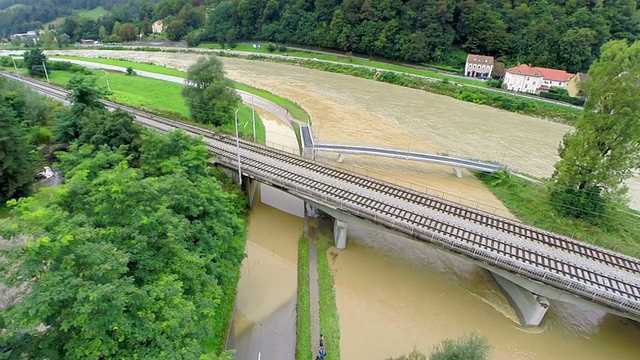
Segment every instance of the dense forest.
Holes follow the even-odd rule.
[[[600,47],[609,39],[622,39],[635,40],[640,33],[640,15],[637,0],[412,0],[407,1],[395,0],[226,0],[218,2],[209,17],[207,36],[216,41],[229,42],[238,39],[258,39],[330,48],[414,62],[450,63],[461,60],[452,57],[458,47],[467,52],[496,56],[510,63],[525,63],[565,69],[572,72],[585,71],[598,54]]]
[[[158,2],[127,0],[20,0],[23,5],[0,12],[0,32],[5,36],[10,33],[35,29],[39,23],[70,13],[72,8],[90,8],[100,5],[111,11],[109,16],[96,20],[68,17],[60,30],[73,41],[90,38],[111,42],[134,40],[141,33],[150,34],[152,21],[163,18],[165,25],[165,36],[172,40],[186,40],[191,46],[201,41],[212,41],[232,45],[241,40],[259,40],[326,48],[418,63],[428,62],[459,66],[464,63],[465,53],[475,53],[494,56],[512,65],[524,63],[567,70],[571,72],[587,71],[604,43],[612,39],[636,40],[640,34],[640,13],[637,0],[350,0],[166,0]],[[5,9],[17,0],[0,0],[0,9]]]
[[[89,10],[101,6],[108,10],[117,9],[119,8],[127,12],[136,12],[140,5],[140,3],[134,0],[0,0],[0,37],[5,37],[15,33],[22,33],[32,30],[42,29],[45,24],[59,17],[64,17],[72,15],[73,10]]]

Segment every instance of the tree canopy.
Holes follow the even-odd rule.
[[[187,85],[182,89],[182,94],[189,107],[191,118],[196,122],[218,126],[229,123],[233,121],[233,113],[238,106],[240,99],[233,87],[233,83],[226,78],[221,61],[214,56],[200,58],[195,64],[190,66],[187,72]]]
[[[38,48],[35,48],[28,51],[23,54],[23,59],[24,65],[27,69],[29,74],[32,76],[40,77],[44,78],[47,74],[45,73],[49,70],[44,68],[47,66],[47,59],[42,50]]]
[[[587,100],[583,116],[576,124],[576,131],[565,136],[559,150],[560,160],[556,165],[553,177],[554,183],[552,198],[561,212],[574,216],[586,218],[599,217],[605,211],[604,200],[621,200],[626,192],[624,181],[631,176],[633,170],[640,168],[640,96],[640,42],[636,42],[629,46],[625,40],[608,42],[603,46],[600,58],[591,66],[586,88]]]
[[[58,166],[65,176],[65,182],[55,187],[41,189],[33,196],[10,201],[13,216],[0,222],[0,234],[6,242],[0,250],[0,283],[19,294],[11,303],[3,304],[0,313],[0,356],[4,358],[95,359],[139,358],[230,359],[230,354],[222,351],[228,314],[222,309],[239,278],[239,267],[244,255],[244,224],[240,217],[244,210],[235,196],[224,192],[208,166],[209,154],[202,140],[179,131],[162,135],[141,129],[129,114],[121,111],[108,112],[73,103],[84,110],[76,113],[79,126],[68,152],[58,153]],[[88,96],[71,96],[75,100],[95,98]],[[11,101],[0,101],[0,111]]]
[[[458,339],[447,339],[434,347],[429,357],[414,348],[411,353],[389,360],[427,360],[427,358],[430,360],[484,360],[488,358],[491,347],[485,338],[474,333],[464,336]]]

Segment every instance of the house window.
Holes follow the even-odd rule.
[[[537,82],[533,81],[532,85],[536,85],[536,83]]]

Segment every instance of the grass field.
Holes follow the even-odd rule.
[[[107,72],[112,94],[109,98],[116,102],[146,110],[181,120],[189,120],[188,106],[180,93],[183,85],[139,76],[128,76],[123,73],[115,72]],[[50,77],[52,84],[65,85],[74,73],[67,71],[53,71]],[[258,142],[264,143],[266,139],[264,125],[256,114],[256,132]],[[250,140],[253,136],[253,127],[245,121],[240,127],[241,136]],[[104,71],[97,71],[92,71],[99,85],[106,88],[107,84]],[[250,108],[242,107],[238,114],[239,119],[251,119],[252,115]],[[231,134],[235,134],[235,123],[224,126],[222,129],[209,128]]]
[[[140,63],[122,60],[99,58],[88,58],[69,56],[55,56],[51,58],[55,58],[78,60],[115,66],[125,67],[131,67],[135,70],[138,70],[184,78],[186,76],[185,72],[175,69],[157,65]],[[235,88],[264,98],[273,102],[289,110],[290,115],[301,121],[309,123],[310,119],[309,115],[300,106],[293,102],[273,94],[265,90],[255,88],[245,84],[239,83],[235,83]]]
[[[327,251],[333,242],[328,238],[318,234],[317,240],[318,242],[318,276],[320,311],[320,331],[325,337],[324,345],[327,352],[326,360],[336,360],[340,359],[340,333],[339,320],[335,298],[334,280],[328,262]]]
[[[424,69],[422,69],[373,60],[371,61],[365,59],[328,54],[324,54],[304,51],[291,49],[287,49],[287,51],[281,52],[277,50],[272,53],[281,55],[286,53],[289,56],[330,61],[365,66],[385,70],[401,72],[443,80],[445,79],[453,82],[484,87],[488,87],[486,83],[481,81],[465,78],[452,76]],[[238,45],[232,50],[239,51],[261,53],[265,54],[270,53],[267,49],[267,45],[262,45],[260,49],[253,48],[252,44],[247,44],[243,43]],[[198,48],[216,49],[223,49],[217,44],[206,43],[198,45]]]
[[[80,10],[76,13],[79,17],[88,19],[93,20],[97,20],[101,17],[109,13],[109,11],[105,9],[101,6],[99,6],[95,8],[90,10]]]
[[[297,316],[297,326],[296,359],[312,359],[311,346],[311,325],[310,304],[309,261],[309,246],[308,239],[301,235],[298,244],[298,270],[297,279],[298,283],[296,312]]]
[[[182,71],[175,69],[157,65],[141,63],[129,61],[112,59],[102,58],[90,58],[70,56],[51,56],[52,60],[57,58],[62,59],[80,60],[88,62],[104,64],[115,66],[124,67],[124,68],[131,67],[135,70],[145,71],[160,74],[184,78],[186,74]]]
[[[554,232],[636,257],[640,257],[640,213],[631,209],[622,207],[608,215],[598,227],[580,220],[564,217],[556,213],[548,199],[548,189],[546,185],[538,185],[513,176],[495,175],[476,173],[476,175],[516,217],[524,223]]]

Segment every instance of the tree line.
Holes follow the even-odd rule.
[[[464,61],[457,49],[472,53],[495,56],[510,64],[525,63],[567,70],[571,72],[586,71],[599,52],[600,47],[610,39],[626,39],[633,42],[640,33],[640,12],[637,8],[637,0],[607,0],[599,2],[580,0],[524,0],[520,1],[478,0],[413,0],[409,1],[387,0],[318,0],[312,1],[242,0],[215,1],[213,12],[209,15],[205,39],[226,43],[244,39],[257,39],[336,49],[343,51],[377,55],[386,58],[414,62],[451,63],[458,66]]]
[[[61,17],[73,16],[74,10],[90,10],[96,7],[101,6],[110,11],[121,9],[126,9],[127,12],[138,7],[140,2],[134,0],[0,0],[0,37],[7,37],[11,34],[22,33],[33,30],[38,30],[43,28],[45,24]]]

